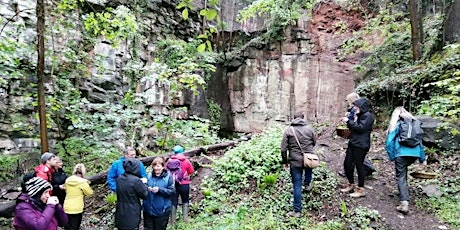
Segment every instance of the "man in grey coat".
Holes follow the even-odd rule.
[[[316,138],[313,129],[307,125],[302,112],[296,112],[290,126],[284,132],[281,144],[282,163],[286,169],[290,166],[290,172],[293,185],[294,207],[294,211],[289,212],[288,215],[297,218],[301,216],[302,204],[301,200],[302,196],[302,177],[305,172],[305,177],[303,181],[305,190],[309,191],[311,189],[310,185],[312,178],[312,169],[304,167],[303,153],[313,153],[313,148],[316,143]],[[299,140],[300,147],[296,139],[296,138]]]

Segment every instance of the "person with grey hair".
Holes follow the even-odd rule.
[[[290,168],[291,179],[293,184],[293,191],[294,203],[293,201],[294,211],[288,212],[288,216],[299,218],[301,217],[302,203],[302,183],[306,192],[310,192],[311,188],[310,184],[312,179],[312,173],[313,169],[304,167],[303,153],[313,153],[313,148],[316,143],[316,137],[312,128],[307,125],[302,112],[296,112],[290,126],[284,132],[281,144],[281,149],[282,163],[285,169]],[[302,178],[305,173],[304,181]]]
[[[117,178],[125,172],[124,168],[123,167],[123,162],[128,158],[136,158],[136,150],[132,147],[126,147],[123,152],[124,156],[117,160],[113,162],[109,170],[107,177],[107,182],[111,191],[116,192],[117,188],[116,183]],[[147,175],[145,167],[141,160],[140,165],[140,169],[141,177],[146,179],[147,181]]]

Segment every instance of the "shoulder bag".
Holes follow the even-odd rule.
[[[311,168],[315,168],[319,166],[319,159],[318,155],[309,153],[304,153],[301,146],[296,134],[295,130],[291,125],[291,128],[293,132],[295,138],[303,155],[304,163],[304,167]]]

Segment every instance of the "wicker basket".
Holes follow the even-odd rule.
[[[351,132],[348,128],[344,127],[346,128],[342,127],[337,127],[336,130],[338,136],[345,138],[349,138],[349,137],[351,133]]]

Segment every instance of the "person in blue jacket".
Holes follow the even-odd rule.
[[[411,147],[405,146],[400,144],[398,140],[399,132],[399,128],[400,118],[405,118],[416,119],[413,115],[407,111],[402,107],[397,107],[393,112],[391,118],[388,130],[386,142],[386,150],[388,154],[389,159],[395,162],[395,171],[396,177],[399,193],[400,201],[400,205],[396,207],[398,211],[404,214],[408,214],[409,210],[409,191],[407,185],[407,168],[418,159],[422,164],[426,159],[422,142],[415,147]]]
[[[163,157],[155,157],[153,160],[151,165],[153,170],[151,174],[148,175],[148,198],[144,200],[143,205],[144,215],[143,213],[144,221],[144,230],[166,230],[168,223],[172,205],[172,196],[175,192],[175,189],[172,177],[165,169],[165,161]]]
[[[134,158],[136,157],[136,153],[135,149],[131,147],[126,147],[123,152],[124,156],[117,160],[113,162],[111,166],[107,175],[107,182],[111,191],[116,192],[116,179],[125,172],[124,168],[123,167],[123,162],[128,158]],[[147,178],[145,167],[141,161],[140,164],[140,169],[141,177],[143,178]]]

